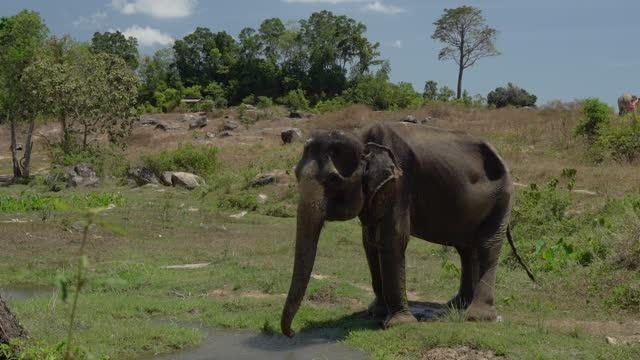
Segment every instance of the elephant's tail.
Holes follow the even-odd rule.
[[[509,225],[506,232],[508,241],[517,260],[520,264],[525,270],[529,278],[535,283],[537,283],[537,282],[534,276],[531,271],[523,260],[518,253],[511,234],[510,225]]]

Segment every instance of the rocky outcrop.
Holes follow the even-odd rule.
[[[224,120],[223,131],[231,131],[236,129],[239,127],[239,123],[233,120],[228,119],[230,120]]]
[[[418,121],[416,117],[412,115],[408,115],[401,119],[401,122],[415,123],[416,125],[418,122]]]
[[[97,184],[99,181],[98,177],[89,164],[82,163],[74,166],[67,170],[67,174],[68,182],[67,180],[68,186],[75,187],[91,186]]]
[[[185,114],[184,116],[184,120],[189,123],[189,128],[190,130],[195,129],[206,127],[208,123],[208,119],[207,118],[206,113],[198,113],[196,114]]]
[[[158,184],[159,180],[153,172],[153,171],[147,168],[143,167],[133,168],[129,169],[128,174],[129,178],[133,179],[138,186],[141,186],[149,184]]]

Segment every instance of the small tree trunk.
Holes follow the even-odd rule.
[[[16,338],[23,339],[27,339],[28,335],[27,331],[23,328],[15,317],[11,312],[3,299],[0,295],[0,344],[7,344],[12,339]]]
[[[460,65],[459,70],[457,86],[457,99],[460,99],[462,95],[462,82],[463,72],[464,68],[461,66]]]
[[[28,179],[30,175],[30,163],[33,144],[32,138],[35,127],[35,118],[30,121],[27,137],[27,142],[26,142],[24,155],[22,159],[22,177]]]
[[[13,175],[15,179],[22,177],[19,159],[17,153],[16,130],[16,122],[14,118],[10,118],[10,125],[11,143],[10,148],[12,156],[13,170]]]

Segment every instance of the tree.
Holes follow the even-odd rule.
[[[30,172],[30,161],[33,144],[32,137],[35,127],[35,118],[30,110],[30,104],[25,99],[25,89],[21,80],[25,69],[33,62],[47,35],[48,29],[37,12],[24,10],[13,16],[0,18],[0,110],[10,122],[11,148],[14,178],[29,178]],[[17,148],[16,129],[18,121],[25,121],[29,124],[23,157],[18,160]]]
[[[468,6],[463,6],[453,9],[445,9],[443,14],[434,24],[436,28],[431,38],[444,43],[445,47],[441,49],[438,56],[439,60],[454,60],[458,67],[457,99],[460,99],[462,95],[462,80],[464,70],[474,65],[480,58],[499,55],[495,45],[497,33],[495,29],[488,27],[485,23],[485,19],[482,15],[480,9]]]
[[[430,80],[425,83],[423,96],[426,102],[427,101],[432,101],[436,100],[438,88],[438,84],[435,80]]]
[[[487,97],[487,105],[493,105],[497,108],[505,107],[509,105],[517,107],[530,106],[535,106],[537,98],[535,95],[529,93],[523,89],[508,82],[507,88],[499,87],[489,93]]]
[[[132,37],[127,37],[119,31],[114,32],[103,32],[105,33],[95,32],[91,41],[91,50],[95,52],[105,52],[119,56],[133,69],[137,69],[139,64],[138,43],[136,38]]]
[[[154,95],[156,91],[163,91],[168,88],[181,89],[182,85],[175,63],[174,50],[170,48],[158,49],[152,56],[145,55],[142,59],[139,71],[143,84],[140,95],[141,103],[150,102],[157,106],[154,100]]]
[[[82,150],[87,150],[89,134],[106,133],[113,144],[124,145],[124,139],[128,136],[135,118],[139,81],[137,76],[121,57],[112,54],[84,52],[84,56],[74,56],[73,61],[59,62],[49,56],[41,57],[26,69],[22,80],[27,91],[25,100],[32,104],[34,112],[54,116],[63,124],[63,150],[70,151],[78,144]],[[80,140],[73,137],[75,133],[80,133]]]

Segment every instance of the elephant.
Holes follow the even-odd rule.
[[[313,131],[305,142],[302,156],[295,169],[299,195],[296,226],[295,255],[291,283],[281,316],[281,332],[288,337],[295,336],[291,324],[305,294],[315,260],[319,236],[325,221],[345,221],[358,217],[362,227],[362,239],[370,273],[375,298],[368,308],[368,314],[384,319],[383,326],[387,328],[404,323],[417,321],[409,310],[405,285],[405,252],[410,236],[456,248],[461,260],[461,276],[458,293],[448,302],[449,306],[465,311],[468,320],[496,320],[495,295],[496,271],[503,241],[507,237],[515,255],[531,279],[536,280],[518,254],[510,234],[509,221],[514,195],[514,188],[506,165],[491,145],[482,139],[459,131],[403,122],[392,123],[379,123],[354,131],[333,129]]]
[[[638,99],[638,97],[637,96],[627,93],[624,94],[618,98],[617,102],[619,111],[619,115],[621,116],[629,112],[630,112],[630,104],[634,103],[634,106]],[[635,106],[634,108],[633,112],[634,110],[635,112]]]

